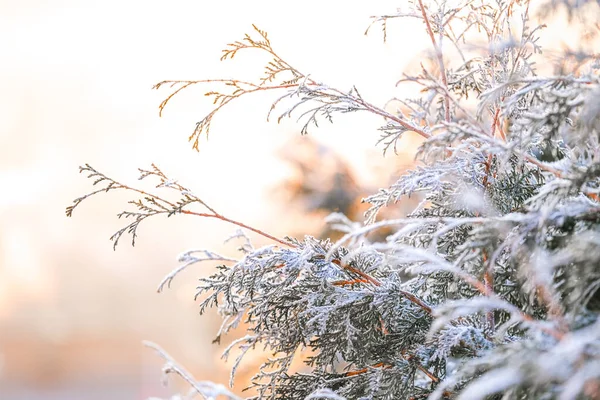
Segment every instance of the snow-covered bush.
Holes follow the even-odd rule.
[[[597,55],[575,50],[564,53],[552,74],[537,42],[542,27],[531,23],[529,0],[484,0],[438,1],[411,0],[393,14],[375,18],[372,25],[386,29],[397,18],[418,18],[433,47],[417,75],[406,75],[400,83],[421,86],[421,98],[397,100],[383,108],[370,102],[354,87],[340,90],[300,71],[279,57],[264,31],[257,28],[224,50],[223,59],[233,58],[239,51],[259,50],[271,57],[264,74],[258,81],[218,80],[160,82],[156,87],[171,86],[175,91],[160,105],[161,111],[172,97],[189,86],[204,84],[223,87],[206,94],[214,99],[215,109],[198,123],[190,138],[197,149],[199,138],[210,131],[213,115],[233,101],[256,92],[274,91],[274,103],[269,113],[279,117],[298,116],[304,133],[338,113],[365,111],[382,117],[380,145],[386,150],[395,150],[402,135],[420,135],[423,139],[414,170],[400,177],[395,184],[363,199],[371,205],[363,224],[351,221],[341,214],[330,215],[328,223],[345,234],[336,243],[311,238],[279,238],[226,217],[182,185],[164,175],[156,166],[141,171],[141,178],[158,181],[156,192],[134,188],[112,179],[88,165],[81,167],[99,189],[75,200],[67,214],[91,195],[112,190],[130,191],[140,197],[130,203],[135,209],[118,214],[130,223],[113,235],[114,246],[126,232],[135,238],[138,225],[152,215],[192,214],[222,220],[242,228],[238,235],[245,240],[238,260],[206,251],[185,253],[180,267],[164,278],[160,290],[182,269],[201,260],[220,260],[223,264],[214,275],[200,280],[197,294],[201,312],[216,306],[224,319],[216,340],[222,340],[230,330],[244,324],[248,335],[233,341],[224,354],[236,351],[231,380],[245,354],[256,347],[272,354],[256,372],[250,387],[254,399],[501,399],[600,399],[600,84]],[[208,398],[239,398],[223,386],[196,381],[159,349],[167,361],[166,371],[179,373],[190,383],[192,392]],[[392,206],[406,196],[416,196],[423,201],[406,218],[377,220],[379,210]],[[600,15],[595,1],[553,1],[544,6],[568,9],[574,25],[582,12]],[[255,249],[243,230],[270,238],[273,244]],[[394,232],[383,242],[370,242],[369,233],[392,227]],[[307,353],[303,371],[291,371],[290,364]],[[535,60],[544,60],[543,76],[536,73]],[[162,194],[169,192],[177,197],[174,201]]]

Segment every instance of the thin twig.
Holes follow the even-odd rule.
[[[494,279],[494,267],[492,261],[488,260],[488,258],[486,250],[483,250],[484,279],[484,284],[488,293],[494,293],[494,287],[493,289]],[[489,332],[493,334],[495,330],[495,321],[494,310],[491,310],[486,313],[486,321]]]
[[[338,259],[332,259],[331,262],[341,267],[341,268],[361,277],[361,280],[371,283],[376,286],[381,286],[381,282],[367,274],[347,264],[342,263],[342,261]],[[411,302],[423,309],[427,314],[432,315],[432,308],[422,300],[413,294],[406,291],[400,290],[399,292]]]
[[[179,365],[168,353],[155,343],[148,341],[143,341],[143,345],[156,351],[160,357],[166,361],[163,370],[165,374],[174,373],[180,376],[184,380],[201,396],[206,399],[214,399],[220,396],[225,396],[232,400],[242,400],[242,398],[229,391],[222,385],[204,381],[197,381],[192,374]]]
[[[157,289],[158,293],[162,292],[165,286],[170,287],[172,280],[180,273],[189,266],[198,262],[205,261],[214,261],[233,262],[237,262],[238,260],[220,255],[207,250],[194,250],[190,251],[186,251],[183,255],[179,257],[179,261],[184,263],[174,269],[161,280]],[[198,258],[191,255],[193,253],[199,253],[197,252],[204,253],[205,258]]]
[[[349,377],[354,376],[360,375],[366,373],[370,370],[380,368],[384,369],[388,369],[392,367],[391,365],[381,362],[368,367],[367,367],[357,370],[346,372],[345,375]]]
[[[427,31],[435,51],[436,56],[440,70],[441,77],[443,85],[447,89],[448,87],[446,70],[443,58],[441,47],[441,42],[439,45],[436,40],[425,8],[423,4],[422,0],[418,0],[424,22],[425,22]],[[448,94],[444,97],[445,119],[446,122],[450,122],[450,99]]]
[[[67,207],[66,212],[67,216],[72,216],[73,211],[85,200],[94,195],[104,192],[121,189],[142,195],[147,203],[140,200],[132,202],[141,212],[132,212],[126,211],[118,214],[125,217],[132,216],[137,217],[134,221],[113,235],[111,239],[115,240],[115,248],[121,235],[128,231],[135,237],[135,231],[137,227],[145,218],[156,215],[163,214],[170,216],[178,213],[218,219],[249,230],[285,246],[293,248],[297,246],[251,226],[224,216],[211,207],[202,199],[192,194],[190,190],[177,183],[173,183],[160,169],[153,164],[153,169],[148,171],[139,169],[141,173],[140,180],[151,175],[158,177],[162,182],[156,188],[171,188],[180,194],[182,198],[179,203],[172,202],[152,193],[121,183],[99,172],[88,164],[84,167],[80,167],[80,172],[86,171],[90,172],[89,178],[96,178],[94,184],[105,182],[106,186],[85,195],[74,200],[74,205]],[[183,208],[193,203],[198,203],[205,207],[209,212],[199,212],[188,210]]]
[[[259,234],[262,236],[277,242],[288,247],[296,248],[297,246],[291,243],[278,238],[267,233],[259,229],[254,228],[239,221],[234,220],[217,213],[213,214],[196,212],[188,210],[181,210],[181,213],[185,214],[198,216],[208,218],[215,218],[249,230]]]

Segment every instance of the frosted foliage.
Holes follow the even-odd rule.
[[[137,227],[150,216],[184,214],[222,220],[239,228],[228,240],[239,245],[239,257],[227,257],[208,250],[189,250],[181,255],[178,266],[160,283],[159,291],[169,286],[183,269],[209,262],[220,264],[215,273],[199,280],[197,295],[200,313],[215,307],[223,319],[215,341],[229,340],[223,357],[232,359],[231,386],[239,366],[254,349],[266,350],[264,362],[257,367],[245,395],[252,399],[600,399],[600,84],[597,55],[578,49],[547,57],[537,42],[543,31],[533,20],[555,11],[583,29],[582,49],[593,39],[598,24],[589,17],[600,13],[597,1],[548,1],[543,15],[532,16],[528,0],[473,1],[407,0],[396,10],[374,19],[368,34],[381,30],[385,41],[399,18],[418,19],[432,47],[422,55],[417,75],[405,75],[397,85],[419,87],[421,98],[395,98],[385,106],[373,104],[356,87],[337,89],[283,61],[264,30],[257,29],[224,49],[224,61],[250,49],[262,52],[269,60],[263,75],[252,82],[229,79],[160,82],[156,87],[170,86],[174,90],[160,106],[162,113],[172,97],[191,86],[210,85],[215,107],[196,127],[189,139],[197,149],[200,137],[210,131],[213,116],[231,102],[259,91],[276,92],[269,117],[298,118],[303,134],[348,112],[363,111],[383,119],[377,143],[390,156],[401,147],[405,134],[422,138],[414,169],[394,178],[395,183],[364,198],[369,208],[362,223],[335,212],[326,221],[342,235],[336,242],[312,237],[280,238],[225,216],[157,167],[140,171],[142,179],[158,183],[153,192],[125,185],[86,165],[80,169],[92,178],[97,189],[75,200],[67,215],[92,195],[121,189],[137,196],[120,215],[128,223],[111,238],[116,244],[123,235],[136,239]],[[157,350],[167,363],[165,372],[179,374],[191,387],[190,397],[242,399],[224,386],[197,381],[161,350]],[[419,203],[405,218],[386,218],[409,196]],[[243,327],[246,336],[228,340],[230,330]],[[256,234],[269,243],[254,247]]]

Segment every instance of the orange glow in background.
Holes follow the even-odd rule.
[[[196,122],[211,110],[211,102],[202,95],[212,87],[192,87],[173,99],[160,119],[157,107],[170,91],[151,91],[152,85],[165,79],[258,78],[268,58],[253,50],[238,55],[233,61],[219,62],[221,51],[229,42],[241,39],[253,24],[266,31],[282,57],[301,71],[342,90],[356,85],[363,96],[379,106],[398,93],[395,84],[407,64],[419,61],[419,51],[427,45],[425,33],[417,22],[405,19],[389,24],[388,42],[384,44],[378,26],[364,37],[370,16],[394,11],[397,3],[387,0],[364,2],[306,0],[298,4],[284,1],[122,0],[89,1],[85,0],[0,0],[0,221],[0,399],[85,399],[166,397],[174,390],[160,387],[160,359],[140,344],[144,338],[158,343],[199,379],[226,383],[229,366],[218,359],[222,349],[210,343],[220,320],[215,314],[199,317],[194,297],[197,278],[210,272],[211,265],[196,265],[175,278],[171,289],[157,295],[156,288],[162,277],[177,266],[177,255],[192,248],[208,248],[235,256],[235,246],[223,246],[223,240],[236,229],[221,222],[180,216],[151,220],[141,225],[135,249],[125,236],[115,253],[108,238],[123,225],[114,215],[123,209],[130,197],[115,193],[87,200],[68,220],[63,212],[73,199],[91,191],[91,182],[76,172],[86,162],[115,179],[137,186],[137,169],[154,163],[227,215],[278,236],[316,229],[304,219],[302,211],[277,202],[271,194],[274,186],[290,177],[290,168],[277,154],[300,130],[294,120],[285,120],[279,125],[265,121],[274,93],[239,99],[214,119],[209,141],[202,137],[198,154],[186,140]],[[390,182],[376,173],[398,162],[393,156],[383,159],[376,143],[380,118],[359,114],[337,116],[334,126],[324,122],[310,134],[350,162],[359,181],[373,188]]]

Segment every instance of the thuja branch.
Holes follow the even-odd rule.
[[[236,220],[234,220],[217,213],[203,213],[187,210],[182,210],[181,213],[185,214],[192,215],[209,218],[215,218],[249,230],[256,233],[260,234],[262,236],[277,242],[285,246],[292,247],[296,247],[290,243],[269,234],[259,229],[252,227],[241,222]]]
[[[442,270],[450,272],[463,280],[484,296],[494,299],[500,299],[493,290],[492,282],[482,282],[467,272],[435,255],[420,249],[392,243],[372,246],[381,250],[389,248],[397,252],[401,252],[405,262],[417,262],[421,264],[425,263],[422,268],[424,272]],[[443,218],[404,218],[379,222],[361,228],[356,231],[347,234],[330,247],[328,255],[333,253],[342,244],[352,238],[355,239],[373,230],[392,225],[408,225],[417,221],[423,224],[449,224],[455,227],[470,224],[478,224],[495,221],[508,223],[523,222],[519,214],[511,214],[500,217]],[[564,336],[563,327],[557,330],[546,326],[542,324],[532,316],[521,310],[511,305],[510,308],[512,312],[519,316],[522,321],[526,321],[535,325],[542,331],[561,341]],[[409,300],[430,314],[432,313],[431,308],[415,296],[409,293],[403,293]],[[420,271],[417,267],[414,272]],[[492,279],[491,275],[488,279]]]
[[[421,0],[419,0],[419,7],[421,11],[423,19],[426,25],[426,29],[431,41],[434,48],[440,71],[442,82],[445,88],[447,89],[448,85],[446,70],[444,62],[441,48],[441,44],[436,41],[426,10]],[[445,122],[450,122],[450,98],[448,93],[444,98],[445,118]],[[440,41],[443,36],[441,31],[440,33]]]
[[[494,281],[494,264],[493,260],[488,260],[488,253],[486,249],[482,249],[482,259],[484,267],[484,284],[486,288],[486,292],[493,293],[494,291],[493,287]],[[485,163],[485,171],[482,183],[486,191],[489,189],[490,179],[489,181],[493,160],[493,156],[490,152]],[[493,310],[489,310],[486,314],[487,329],[493,333],[495,330],[495,318]],[[500,109],[497,107],[493,120],[491,130],[491,136],[494,137],[494,134]]]
[[[298,119],[307,118],[301,132],[306,133],[310,124],[318,126],[318,117],[331,121],[333,113],[343,113],[355,111],[366,111],[384,118],[388,124],[393,123],[392,128],[400,132],[411,131],[425,138],[431,137],[431,133],[426,129],[403,117],[395,115],[363,99],[356,88],[346,91],[330,87],[301,72],[282,59],[272,48],[266,33],[253,26],[259,38],[246,35],[242,41],[231,43],[225,51],[222,60],[233,58],[240,50],[257,49],[267,53],[273,59],[265,66],[265,76],[255,83],[233,79],[219,79],[162,81],[155,85],[154,90],[167,85],[176,89],[163,100],[159,106],[160,116],[171,99],[183,90],[197,84],[223,84],[226,90],[219,89],[206,92],[205,96],[212,97],[215,108],[199,121],[189,138],[193,143],[193,148],[198,150],[199,140],[202,134],[209,134],[213,118],[221,109],[234,100],[251,93],[274,90],[283,90],[287,92],[274,101],[269,111],[268,116],[283,99],[294,99],[295,104],[280,114],[278,122],[284,117],[291,117],[293,112],[300,114]],[[313,107],[307,110],[300,107],[309,104]]]
[[[416,361],[416,357],[409,355],[402,351],[402,356],[407,362],[412,363],[415,367],[417,369],[427,376],[432,382],[436,384],[440,382],[440,378],[431,372],[426,368],[417,362]],[[375,369],[387,369],[392,368],[392,365],[381,362],[371,366],[356,370],[346,372],[344,376],[351,377],[365,374]]]
[[[388,364],[382,362],[374,365],[357,370],[351,371],[346,372],[345,375],[346,376],[350,377],[364,374],[374,369],[380,368],[387,369],[391,368],[392,366]]]
[[[181,91],[193,85],[207,83],[222,83],[227,87],[233,90],[229,93],[214,91],[205,92],[205,96],[213,97],[213,103],[217,106],[199,122],[195,125],[197,126],[187,140],[194,141],[193,148],[198,151],[199,139],[203,133],[208,136],[214,116],[224,107],[234,100],[248,94],[263,91],[287,89],[295,88],[299,85],[293,84],[285,84],[266,86],[259,85],[249,82],[232,79],[208,79],[206,80],[184,81],[163,81],[156,84],[153,88],[158,89],[165,85],[172,87],[179,86],[176,90],[163,100],[159,106],[159,115],[161,116],[170,100]],[[308,82],[307,85],[316,85],[316,83]]]
[[[158,83],[153,86],[152,89],[160,89],[162,86],[167,85],[171,88],[178,88],[175,90],[160,103],[159,108],[159,116],[162,116],[165,108],[172,98],[180,92],[189,87],[193,85],[204,83],[223,83],[226,85],[247,85],[251,87],[256,87],[256,85],[250,82],[238,80],[230,79],[205,79],[201,80],[165,80]]]
[[[414,364],[418,370],[419,370],[425,374],[433,383],[438,383],[440,382],[440,378],[421,365],[421,364],[417,362],[417,358],[413,355],[407,354],[403,350],[402,354],[403,358],[407,361]]]
[[[157,195],[119,182],[101,173],[88,164],[80,168],[80,172],[88,172],[88,178],[95,179],[92,185],[103,184],[102,188],[91,192],[74,200],[72,205],[66,208],[66,215],[70,217],[75,209],[85,200],[97,194],[114,190],[122,190],[137,193],[143,197],[128,202],[135,206],[136,210],[132,211],[126,210],[118,214],[118,218],[133,219],[133,221],[116,232],[111,238],[114,243],[113,248],[115,248],[123,234],[128,233],[132,235],[132,245],[135,245],[138,227],[146,218],[158,215],[165,215],[169,217],[176,214],[186,214],[209,218],[215,218],[252,231],[262,236],[288,247],[295,247],[294,245],[267,233],[266,232],[225,216],[221,214],[199,197],[192,193],[192,191],[166,176],[158,167],[153,164],[150,170],[139,169],[141,174],[139,178],[141,180],[149,176],[156,178],[160,181],[156,188],[170,189],[178,194],[178,200],[169,200]],[[190,211],[189,206],[196,203],[200,204],[207,212]]]
[[[359,277],[358,279],[337,281],[332,283],[337,286],[350,285],[361,283],[369,283],[375,286],[381,286],[381,282],[375,278],[360,270],[345,263],[341,260],[333,258],[331,262],[341,268],[339,269],[345,270]],[[402,290],[398,291],[408,300],[419,307],[429,315],[432,315],[432,308],[426,302],[409,292]],[[317,258],[325,258],[325,256],[321,256]]]
[[[341,267],[341,268],[361,277],[361,279],[362,279],[376,286],[380,286],[382,284],[378,280],[359,270],[358,269],[346,264],[342,263],[342,261],[338,259],[332,259],[331,262]]]
[[[484,283],[487,293],[493,293],[494,291],[493,287],[494,279],[494,266],[493,262],[488,259],[487,251],[484,248],[482,251],[482,258],[485,269],[484,274]],[[489,331],[493,333],[495,329],[495,319],[493,310],[489,310],[486,314],[486,320],[488,327]]]
[[[143,343],[146,347],[153,349],[165,362],[163,369],[163,373],[166,375],[173,373],[179,376],[190,385],[194,392],[206,399],[216,399],[217,397],[224,396],[231,400],[242,400],[242,399],[230,391],[226,389],[223,385],[205,381],[198,381],[185,369],[176,362],[169,354],[156,344],[145,340]]]

